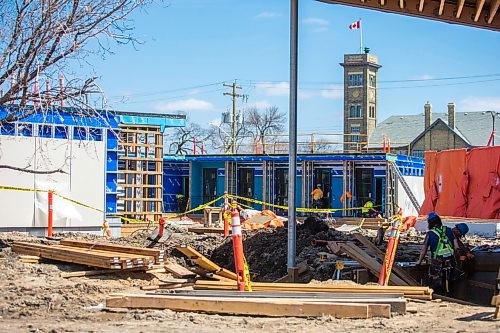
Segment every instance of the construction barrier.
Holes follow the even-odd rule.
[[[425,152],[425,167],[424,182],[425,198],[420,211],[420,215],[426,215],[433,211],[444,216],[449,216],[494,219],[500,219],[500,146],[475,148],[470,151],[465,149],[449,150],[438,152],[433,151]]]

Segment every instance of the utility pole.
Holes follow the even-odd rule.
[[[232,96],[233,107],[232,118],[232,141],[231,152],[233,155],[236,154],[236,134],[237,130],[236,123],[236,98],[244,96],[236,93],[236,89],[242,89],[241,87],[236,85],[236,80],[231,84],[223,84],[223,86],[227,87],[232,88],[232,92],[224,92],[223,95]]]

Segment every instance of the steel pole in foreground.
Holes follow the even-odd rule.
[[[290,63],[289,108],[289,158],[288,181],[288,248],[287,265],[289,280],[291,282],[295,282],[297,277],[296,258],[296,176],[297,154],[297,92],[298,48],[298,0],[291,0],[290,5]]]

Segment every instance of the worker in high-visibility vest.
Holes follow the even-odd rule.
[[[321,184],[317,184],[317,188],[313,190],[312,194],[311,192],[313,199],[313,208],[317,208],[315,209],[322,208],[322,206],[323,192],[321,188]]]
[[[362,209],[362,213],[363,217],[372,217],[376,211],[373,209],[374,205],[374,204],[370,196],[367,200]]]

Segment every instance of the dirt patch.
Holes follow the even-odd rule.
[[[499,323],[492,320],[493,308],[464,306],[445,302],[408,303],[411,313],[389,319],[341,320],[326,316],[318,318],[275,318],[211,315],[199,313],[179,313],[168,310],[103,310],[104,299],[110,294],[120,292],[141,293],[140,286],[149,285],[168,276],[164,274],[127,273],[66,279],[60,277],[61,272],[87,269],[82,266],[51,261],[38,264],[21,263],[17,254],[11,252],[9,246],[14,241],[50,242],[44,239],[14,233],[0,234],[0,332],[110,332],[114,333],[139,332],[198,332],[202,333],[235,331],[242,332],[302,332],[352,331],[366,333],[379,330],[385,332],[498,332]],[[267,251],[275,251],[278,246],[283,246],[283,251],[279,253],[279,261],[269,255],[266,260],[270,263],[274,260],[286,270],[286,229],[255,232],[254,246],[253,254],[266,258]],[[185,243],[208,255],[223,241],[223,237],[178,233],[162,246],[174,255],[173,247],[177,244]],[[297,244],[300,258],[308,259],[317,249],[307,245],[314,236],[335,240],[349,238],[332,231],[306,231],[299,227],[300,240]],[[141,245],[144,239],[138,235],[131,238],[113,239],[115,243]],[[81,234],[64,235],[74,238],[89,240],[101,240],[97,237]],[[265,244],[261,251],[257,251],[259,236]],[[227,240],[221,248],[229,246],[231,240]],[[226,260],[233,257],[230,248]],[[255,263],[256,267],[264,271],[264,267]],[[249,235],[247,241],[254,236]]]

